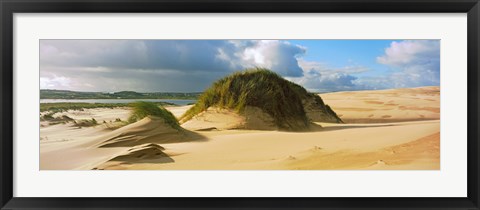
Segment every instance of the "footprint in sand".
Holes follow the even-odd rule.
[[[376,162],[371,165],[383,165],[381,166],[386,165],[388,164],[382,160],[377,160]]]

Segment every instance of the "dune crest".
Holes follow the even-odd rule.
[[[163,118],[152,116],[148,116],[137,122],[128,125],[113,131],[101,137],[95,142],[100,142],[94,147],[122,147],[135,146],[147,143],[176,143],[202,139],[200,135],[181,128],[175,128],[165,122]]]
[[[111,159],[93,168],[93,170],[116,169],[121,169],[123,164],[128,163],[126,164],[137,163],[170,163],[175,161],[164,152],[165,148],[159,145],[151,143],[141,145],[135,146],[131,148]]]

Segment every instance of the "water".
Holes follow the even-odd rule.
[[[173,99],[40,99],[40,103],[129,103],[137,101],[158,102],[164,102],[171,103],[179,105],[185,105],[196,102],[196,100]]]

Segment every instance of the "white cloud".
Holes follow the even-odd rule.
[[[440,44],[438,40],[408,40],[404,41],[398,42],[395,41],[391,43],[390,47],[385,49],[385,54],[381,56],[377,57],[377,62],[387,65],[398,66],[406,66],[414,64],[420,64],[434,60],[438,60],[440,53]]]
[[[40,45],[40,72],[43,78],[44,87],[55,88],[67,88],[57,81],[52,75],[60,75],[71,80],[69,85],[74,87],[78,90],[111,90],[117,87],[120,82],[132,90],[171,90],[176,88],[183,91],[202,91],[205,85],[234,71],[257,66],[270,68],[281,75],[294,77],[301,76],[303,72],[298,63],[298,57],[303,55],[306,49],[302,46],[294,45],[285,41],[270,40],[266,41],[262,40],[126,40],[41,40]],[[183,82],[172,82],[179,79],[179,75],[183,75]],[[145,74],[154,78],[146,78]],[[86,83],[91,84],[88,86],[82,85]],[[180,87],[180,83],[185,86]],[[167,84],[173,87],[167,87]]]
[[[324,92],[348,90],[377,89],[399,88],[425,86],[435,86],[440,84],[440,44],[438,40],[405,40],[407,41],[392,42],[389,47],[385,49],[384,54],[376,58],[377,62],[391,68],[385,72],[378,71],[367,74],[360,74],[372,70],[372,69],[357,65],[352,65],[339,68],[331,68],[327,64],[299,59],[299,64],[304,71],[302,78],[288,78],[312,91]]]
[[[71,80],[68,78],[62,76],[58,76],[54,75],[51,77],[40,77],[40,88],[42,89],[61,88],[68,89],[70,88]]]
[[[375,58],[378,63],[388,66],[390,70],[382,69],[371,69],[355,63],[351,59],[345,67],[331,67],[328,62],[308,61],[303,58],[307,51],[306,47],[279,40],[41,40],[40,45],[40,71],[42,88],[71,89],[93,91],[114,91],[125,90],[150,91],[201,91],[217,79],[238,70],[256,66],[268,68],[312,91],[326,92],[330,91],[408,87],[432,85],[439,85],[440,75],[440,43],[436,40],[412,40],[393,42],[385,49],[384,54]]]
[[[303,75],[303,71],[299,64],[298,57],[304,55],[306,51],[305,47],[298,45],[294,45],[290,43],[285,41],[269,40],[261,40],[263,41],[258,41],[253,45],[249,47],[245,48],[243,55],[244,60],[250,65],[261,66],[272,70],[284,76],[293,77],[298,77]]]
[[[297,57],[303,55],[306,50],[303,46],[294,45],[284,41],[270,40],[238,41],[216,40],[41,40],[41,67],[77,67],[93,69],[116,69],[118,74],[122,69],[153,69],[157,70],[168,69],[174,69],[182,71],[222,71],[227,72],[254,66],[264,66],[286,76],[301,76],[302,71],[298,64]]]
[[[390,84],[390,88],[415,87],[420,86],[434,86],[440,84],[440,42],[437,40],[408,40],[404,41],[391,43],[390,47],[386,48],[384,55],[377,57],[377,62],[392,67],[393,72],[382,80],[388,80]],[[375,81],[369,81],[370,83],[375,84]],[[382,81],[380,77],[378,81]]]
[[[357,83],[358,77],[353,75],[360,73],[368,71],[369,69],[365,67],[359,66],[348,66],[341,68],[333,68],[329,67],[325,64],[317,62],[307,61],[301,59],[299,63],[302,68],[304,72],[302,77],[294,78],[288,78],[289,80],[301,85],[310,91],[317,92],[346,91],[344,90],[356,90],[365,89],[366,86]]]
[[[40,45],[41,51],[41,66],[74,67],[80,67],[91,68],[100,67],[116,69],[117,73],[121,73],[122,69],[175,69],[185,71],[193,71],[197,70],[210,71],[225,71],[231,68],[230,63],[222,59],[218,59],[219,49],[224,49],[228,55],[231,51],[233,45],[226,41],[220,40],[207,40],[203,41],[189,40],[42,40]]]

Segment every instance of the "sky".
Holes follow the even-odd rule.
[[[40,88],[64,90],[106,92],[114,92],[127,90],[141,92],[201,92],[210,86],[212,82],[233,72],[252,67],[262,67],[267,68],[313,92],[327,92],[403,88],[440,85],[440,40],[435,40],[40,40]]]

